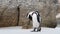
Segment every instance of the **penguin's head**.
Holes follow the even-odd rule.
[[[30,11],[32,12],[27,13],[27,19],[28,17],[31,21],[32,19],[32,13],[35,11]]]

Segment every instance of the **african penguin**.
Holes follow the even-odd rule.
[[[32,21],[33,27],[33,31],[31,32],[36,31],[40,31],[42,29],[38,26],[40,26],[40,20],[41,22],[40,17],[40,15],[38,11],[33,11],[28,13],[28,18]]]

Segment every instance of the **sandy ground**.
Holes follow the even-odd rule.
[[[31,33],[32,29],[20,29],[23,27],[19,26],[14,26],[16,27],[8,27],[0,28],[0,34],[59,34],[60,32],[60,27],[57,26],[56,28],[52,28],[40,27],[42,28],[41,31],[42,32],[32,32]]]

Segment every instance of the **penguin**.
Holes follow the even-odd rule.
[[[33,12],[29,12],[27,17],[31,20],[33,25],[33,29],[32,32],[36,31],[35,32],[41,31],[40,23],[41,25],[40,21],[41,23],[40,16],[40,15],[38,11],[31,11]]]

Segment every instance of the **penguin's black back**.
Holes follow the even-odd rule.
[[[40,24],[40,19],[39,21],[40,18],[39,17],[41,16],[37,15],[37,20]]]

